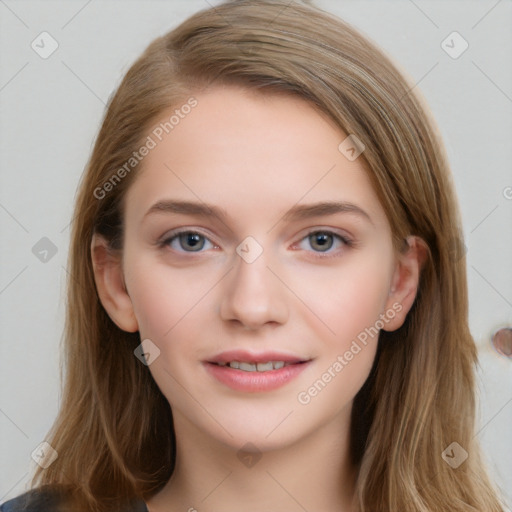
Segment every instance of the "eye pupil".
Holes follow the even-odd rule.
[[[183,233],[179,235],[181,247],[185,249],[191,249],[195,251],[202,249],[204,245],[204,238],[202,235],[195,233]]]
[[[320,232],[311,234],[312,240],[311,246],[315,249],[317,249],[321,251],[325,251],[331,248],[333,244],[333,239],[332,235],[325,233]]]

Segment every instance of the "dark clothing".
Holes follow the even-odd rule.
[[[51,490],[33,489],[0,505],[0,512],[58,512],[61,510],[60,505],[65,494]],[[127,507],[123,512],[148,512],[147,508],[143,500],[140,498]]]

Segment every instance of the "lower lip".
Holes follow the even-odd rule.
[[[280,388],[295,378],[309,365],[309,361],[290,365],[277,370],[273,370],[265,372],[249,372],[224,366],[220,366],[213,363],[204,363],[210,374],[223,384],[237,391],[252,392],[256,392],[271,391]]]

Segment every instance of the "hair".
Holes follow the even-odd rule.
[[[175,442],[171,408],[146,367],[132,353],[141,342],[139,333],[126,333],[117,327],[103,308],[95,287],[90,243],[95,232],[107,238],[113,251],[122,251],[124,198],[143,163],[139,163],[119,181],[104,187],[144,142],[160,115],[189,101],[192,95],[215,85],[232,85],[266,94],[286,93],[300,97],[328,116],[345,134],[353,134],[366,146],[361,158],[391,226],[394,248],[398,251],[408,235],[420,236],[428,249],[422,268],[417,296],[401,328],[393,332],[380,331],[377,354],[370,375],[353,401],[351,460],[357,468],[356,494],[359,512],[467,512],[472,511],[503,512],[503,505],[485,470],[475,432],[475,381],[476,347],[468,326],[468,298],[461,221],[448,162],[436,126],[418,93],[388,56],[346,22],[307,3],[284,0],[238,0],[198,12],[169,33],[154,40],[130,68],[109,102],[91,155],[79,187],[71,234],[66,325],[63,339],[65,375],[59,413],[47,439],[60,456],[46,469],[37,468],[31,485],[66,485],[88,511],[114,510],[135,499],[148,498],[162,488],[174,472]],[[442,451],[455,441],[470,454],[466,461],[455,469],[443,460]],[[100,199],[96,190],[108,190]]]

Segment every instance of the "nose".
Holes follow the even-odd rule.
[[[267,324],[283,324],[287,321],[289,313],[286,298],[286,291],[283,284],[267,266],[266,252],[265,251],[254,261],[249,263],[236,255],[235,266],[226,278],[220,310],[220,315],[223,320],[241,325],[246,329],[255,330]]]

